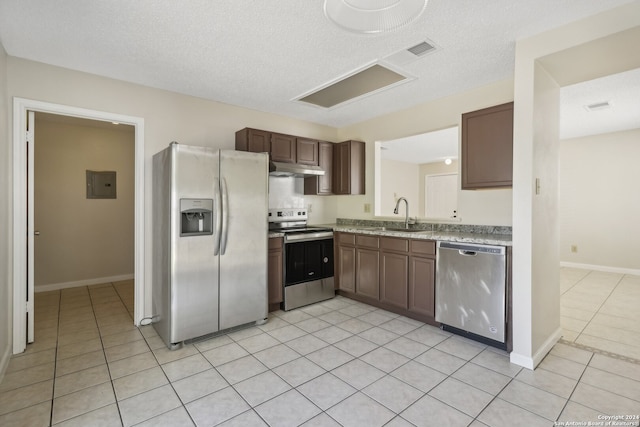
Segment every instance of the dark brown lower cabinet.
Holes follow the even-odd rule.
[[[356,294],[375,299],[379,299],[379,251],[370,249],[356,248]]]
[[[366,235],[347,233],[337,233],[336,238],[337,269],[336,273],[338,289],[341,295],[362,301],[378,307],[432,324],[437,324],[434,317],[435,303],[435,241]]]
[[[339,245],[337,251],[337,269],[338,273],[337,277],[336,286],[340,289],[351,292],[355,292],[355,277],[356,267],[355,269],[356,251],[355,246],[351,246]]]
[[[402,309],[408,309],[408,270],[409,266],[408,243],[408,239],[381,237],[381,247],[380,294],[380,301]]]
[[[269,311],[278,310],[283,299],[283,237],[275,237],[269,239],[268,248],[268,289]]]
[[[435,269],[435,259],[418,256],[410,256],[408,308],[411,312],[434,318],[435,316],[435,289],[434,285]]]
[[[409,274],[409,311],[424,316],[435,319],[435,284],[436,242],[424,240],[410,240],[410,250],[411,252]]]

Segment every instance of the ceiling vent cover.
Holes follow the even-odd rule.
[[[414,46],[407,49],[409,52],[419,57],[425,55],[432,50],[436,49],[435,48],[434,46],[425,41],[422,42]]]
[[[611,107],[611,103],[608,101],[604,101],[595,103],[583,106],[589,112],[602,110],[607,109]]]
[[[355,100],[392,87],[401,83],[411,80],[412,78],[388,67],[380,64],[374,64],[352,74],[340,78],[312,92],[297,98],[297,100],[325,108],[332,108],[338,105]]]
[[[411,47],[403,49],[384,58],[384,61],[397,66],[402,66],[423,58],[438,50],[435,44],[428,40],[425,40]]]

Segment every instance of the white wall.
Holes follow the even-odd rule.
[[[558,78],[562,78],[562,85],[638,67],[637,40],[635,33],[621,43],[617,35],[624,30],[637,28],[640,14],[640,2],[635,2],[517,42],[514,91],[514,172],[513,195],[513,343],[512,362],[531,368],[538,364],[559,337],[559,282],[547,283],[554,280],[559,263],[557,226],[558,222],[557,202],[551,200],[557,185],[557,177],[553,177],[553,168],[557,168],[557,149],[552,142],[559,118],[553,112],[557,110]],[[541,178],[541,195],[535,194],[536,178]],[[599,54],[606,55],[607,61],[599,60]]]
[[[393,211],[398,198],[405,197],[409,203],[409,216],[414,217],[418,216],[419,212],[419,165],[415,164],[387,159],[382,158],[380,164],[380,171],[382,175],[380,194],[380,216],[396,217],[400,220],[404,220],[405,210],[404,202],[399,209],[399,214],[395,215]]]
[[[91,126],[89,121],[70,123],[48,120],[37,114],[35,132],[35,174],[34,185],[35,201],[34,205],[35,227],[40,233],[35,242],[34,254],[35,264],[35,291],[120,280],[134,276],[134,127],[125,125],[113,126],[109,128]],[[85,170],[116,172],[117,199],[86,199]]]
[[[6,78],[7,56],[3,47],[0,42],[0,172],[0,210],[0,382],[1,382],[11,354],[12,330],[12,325],[11,321],[13,310],[11,274],[9,268],[12,262],[11,243],[10,203],[11,193],[10,186],[11,176],[8,172],[10,168],[10,140],[11,131],[8,118],[9,114],[9,98],[7,94],[7,83]]]
[[[355,196],[342,199],[337,207],[337,216],[345,218],[373,218],[373,213],[364,213],[364,204],[374,205],[374,146],[376,141],[386,141],[461,125],[461,114],[468,112],[513,101],[513,80],[505,80],[411,108],[340,129],[339,140],[355,139],[366,142],[366,194],[362,196]],[[499,190],[459,191],[458,210],[463,224],[494,225],[511,225],[511,189],[497,189]]]
[[[640,168],[638,164],[640,157],[640,128],[635,130],[576,138],[561,141],[559,178],[560,186],[559,210],[560,226],[560,260],[564,263],[588,265],[597,268],[609,268],[622,271],[635,270],[636,274],[640,273],[640,239],[630,236],[640,236],[640,197]],[[571,245],[577,245],[577,252],[571,253]]]

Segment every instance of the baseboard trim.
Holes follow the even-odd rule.
[[[35,286],[33,291],[36,293],[56,290],[70,288],[86,286],[126,280],[130,280],[134,279],[134,274],[126,274],[128,275],[123,275],[90,279],[80,280],[81,281],[66,282],[50,284]]]
[[[586,264],[567,262],[561,262],[560,265],[562,267],[574,268],[591,270],[605,272],[616,273],[623,274],[636,275],[640,276],[640,269],[631,269],[627,268],[615,267],[596,265]]]
[[[521,366],[530,370],[534,370],[538,365],[551,350],[555,344],[559,341],[562,335],[562,330],[560,327],[554,331],[532,357],[519,354],[512,351],[510,354],[510,362],[517,365]]]

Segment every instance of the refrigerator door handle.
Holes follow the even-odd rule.
[[[222,201],[220,191],[220,184],[219,179],[216,178],[214,182],[214,200],[215,222],[214,247],[214,255],[217,256],[220,251],[220,246],[222,231]]]
[[[225,254],[228,237],[228,225],[229,217],[228,198],[228,194],[226,180],[223,178],[221,182],[222,192],[222,224],[220,250],[220,254],[223,255]]]

